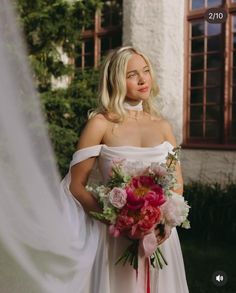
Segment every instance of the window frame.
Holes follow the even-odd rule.
[[[223,95],[224,109],[221,113],[224,115],[223,120],[223,124],[220,143],[213,142],[209,140],[200,141],[200,139],[190,139],[188,134],[190,123],[190,111],[189,109],[190,105],[189,101],[190,95],[190,65],[191,59],[189,50],[190,42],[190,21],[204,19],[204,14],[207,9],[203,8],[194,10],[190,10],[191,1],[185,0],[185,21],[184,40],[185,44],[184,49],[185,54],[184,79],[184,104],[183,109],[184,113],[183,122],[183,142],[182,146],[185,148],[196,149],[211,149],[236,150],[236,141],[229,142],[229,135],[230,113],[231,108],[230,103],[232,100],[232,72],[232,64],[233,60],[231,52],[232,32],[232,14],[236,15],[236,2],[234,3],[230,0],[226,0],[220,5],[213,7],[223,7],[227,12],[227,21],[222,25],[225,49],[224,50],[223,55],[225,62],[224,66],[222,70],[223,75],[222,79],[224,84],[220,87],[223,88]],[[204,80],[203,88],[204,90],[206,85]],[[206,54],[205,50],[203,54]]]
[[[114,35],[118,33],[122,34],[122,25],[102,27],[101,22],[102,14],[100,9],[98,8],[95,13],[94,24],[94,28],[93,30],[89,29],[88,30],[84,29],[82,30],[81,43],[81,52],[82,50],[81,59],[81,65],[80,69],[91,68],[93,67],[85,67],[85,57],[84,59],[85,54],[84,50],[85,44],[83,43],[87,40],[93,40],[94,42],[94,63],[93,68],[97,68],[99,66],[101,58],[101,39],[103,36],[107,36]],[[121,4],[123,8],[123,1],[121,1]]]

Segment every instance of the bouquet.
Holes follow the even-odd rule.
[[[141,250],[146,257],[148,257],[152,266],[161,268],[167,263],[157,243],[156,234],[157,229],[162,233],[169,230],[170,231],[172,227],[179,226],[186,228],[190,227],[188,219],[189,205],[184,201],[183,197],[172,191],[177,188],[175,172],[180,148],[175,148],[172,152],[167,154],[166,163],[151,163],[147,168],[140,162],[132,162],[124,160],[113,161],[110,179],[105,185],[101,185],[87,186],[87,188],[98,200],[102,208],[102,212],[98,213],[92,212],[92,215],[99,220],[107,221],[109,224],[109,231],[112,236],[117,237],[121,235],[129,237],[131,243],[117,261],[116,263],[123,262],[123,264],[130,263],[134,269],[138,270],[138,256]]]

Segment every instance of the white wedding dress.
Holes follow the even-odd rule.
[[[82,276],[84,287],[78,288],[78,293],[141,293],[147,292],[145,288],[140,288],[137,283],[135,270],[128,264],[124,266],[120,264],[115,265],[115,262],[129,244],[129,240],[123,237],[113,238],[108,234],[106,225],[94,220],[87,215],[78,201],[72,195],[69,190],[70,178],[70,171],[62,182],[62,187],[68,199],[64,201],[67,206],[71,224],[77,232],[83,248],[81,258],[88,261],[87,272]],[[166,141],[159,145],[154,147],[139,147],[127,146],[111,147],[104,145],[97,145],[79,150],[74,153],[71,165],[72,166],[91,157],[97,157],[97,170],[99,170],[103,184],[109,177],[113,160],[120,159],[125,159],[139,166],[147,166],[153,162],[164,162],[167,155],[174,147]],[[174,228],[169,238],[161,245],[161,249],[168,263],[162,270],[151,268],[151,293],[187,293],[188,289],[186,281],[183,259],[180,245],[176,229]],[[89,181],[98,181],[99,174],[95,173]]]

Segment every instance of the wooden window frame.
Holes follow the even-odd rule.
[[[104,35],[105,36],[113,35],[118,33],[122,34],[122,27],[117,25],[118,26],[112,26],[102,27],[101,22],[101,13],[100,9],[97,9],[95,13],[94,29],[92,30],[85,30],[85,28],[82,32],[82,44],[81,67],[79,67],[83,69],[86,68],[85,65],[85,60],[84,55],[85,57],[84,47],[84,43],[86,40],[90,40],[90,39],[94,41],[94,66],[92,67],[96,68],[99,66],[101,58],[101,39]]]
[[[190,111],[189,110],[189,98],[190,94],[189,92],[190,88],[189,84],[190,80],[189,75],[190,74],[189,69],[191,59],[189,55],[189,41],[190,35],[189,26],[189,22],[193,20],[197,20],[204,19],[205,8],[203,9],[190,10],[190,6],[191,2],[188,0],[185,1],[185,13],[186,17],[185,24],[185,30],[184,34],[185,38],[184,40],[185,44],[185,58],[184,81],[184,110],[183,133],[183,147],[193,149],[203,149],[236,150],[236,142],[228,142],[229,135],[230,113],[230,102],[232,102],[232,72],[231,74],[233,60],[231,52],[232,36],[232,19],[231,15],[236,14],[236,2],[234,3],[230,0],[225,0],[222,5],[217,7],[223,7],[227,12],[227,19],[223,27],[224,27],[223,32],[225,48],[223,53],[225,62],[223,70],[223,78],[224,84],[220,87],[225,89],[223,95],[224,95],[223,126],[222,130],[223,134],[221,143],[212,143],[211,141],[197,142],[193,140],[189,141],[188,135],[189,123],[190,119],[189,118]],[[206,86],[205,81],[204,82],[203,89],[205,90]]]

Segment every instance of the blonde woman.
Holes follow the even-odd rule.
[[[79,224],[81,236],[85,238],[84,245],[89,242],[95,227],[99,237],[98,244],[94,243],[95,259],[91,266],[91,270],[87,272],[87,284],[82,293],[117,293],[123,292],[128,293],[147,292],[146,283],[137,281],[135,269],[128,265],[122,266],[121,264],[115,265],[117,259],[128,245],[130,241],[124,237],[114,238],[107,233],[107,225],[91,218],[90,212],[101,210],[97,201],[85,187],[96,165],[104,182],[108,179],[113,159],[125,159],[134,162],[141,162],[147,166],[154,162],[164,162],[168,151],[172,150],[176,143],[171,127],[167,120],[163,119],[155,105],[155,98],[158,93],[158,89],[152,67],[148,57],[133,47],[122,47],[110,53],[104,62],[101,72],[99,91],[99,107],[91,113],[86,126],[79,140],[78,149],[74,154],[69,173],[62,183],[65,191],[77,203],[80,224]],[[162,249],[165,256],[168,260],[168,265],[161,270],[151,268],[151,293],[188,293],[181,250],[176,229],[172,229],[171,233],[165,233],[162,237],[157,232],[157,240]],[[177,179],[180,187],[177,191],[181,197],[183,190],[183,182],[179,164],[177,170]],[[140,267],[139,279],[145,277],[144,268]]]

